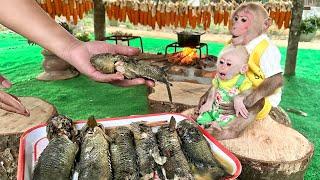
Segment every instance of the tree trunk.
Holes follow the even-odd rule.
[[[266,119],[258,121],[254,121],[251,125],[247,127],[241,135],[237,138],[220,141],[221,143],[235,155],[236,155],[241,162],[242,166],[242,171],[238,179],[245,180],[304,180],[304,174],[311,160],[314,150],[313,144],[307,140],[304,136],[297,131],[291,128],[278,123],[268,116]]]
[[[302,18],[302,14],[304,6],[303,1],[299,0],[294,0],[293,3],[293,8],[291,12],[292,12],[291,22],[289,36],[287,50],[286,62],[285,67],[285,75],[291,76],[289,75],[295,75],[296,61],[297,53],[298,49],[298,45],[300,37],[299,26]]]
[[[0,180],[11,180],[16,179],[17,171],[17,167],[19,147],[19,140],[21,135],[27,130],[33,127],[42,123],[46,123],[51,117],[57,113],[56,108],[52,105],[38,98],[32,97],[18,97],[30,112],[30,117],[26,117],[21,115],[5,111],[0,109],[1,124],[0,129]]]
[[[103,0],[94,0],[94,28],[95,40],[104,40],[105,34],[105,9],[104,5]]]

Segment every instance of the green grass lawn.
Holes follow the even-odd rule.
[[[90,115],[94,115],[98,118],[124,116],[148,113],[147,96],[147,88],[144,86],[139,86],[127,88],[118,87],[111,85],[94,82],[83,76],[63,81],[46,82],[38,81],[34,78],[42,71],[41,62],[42,64],[41,48],[38,46],[32,46],[28,45],[26,39],[14,33],[1,32],[0,35],[0,73],[4,75],[14,83],[13,87],[7,91],[19,96],[32,96],[39,97],[55,105],[59,113],[64,114],[74,119],[85,119]],[[307,137],[315,146],[315,153],[311,164],[306,174],[305,179],[320,179],[320,164],[318,163],[320,159],[320,143],[319,139],[320,135],[320,122],[318,113],[319,109],[320,89],[320,50],[299,49],[297,62],[296,75],[292,77],[286,77],[281,104],[282,108],[292,108],[301,110],[307,113],[308,117],[304,117],[289,113],[294,128]],[[164,53],[164,47],[174,40],[151,38],[143,38],[143,43],[145,52]],[[224,44],[216,43],[208,43],[210,54],[217,55],[222,48]],[[284,64],[286,48],[280,48],[282,56],[282,67]],[[138,41],[130,43],[134,46],[139,47]]]

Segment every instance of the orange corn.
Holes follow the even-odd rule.
[[[219,20],[219,10],[215,10],[214,13],[214,24],[217,25]]]
[[[53,10],[52,4],[51,0],[46,0],[47,12],[50,14],[52,14]]]
[[[274,20],[277,25],[279,20],[280,15],[280,11],[278,10],[276,10],[274,14]]]
[[[64,16],[66,16],[66,7],[63,1],[61,2],[62,14]]]
[[[61,15],[61,12],[59,6],[59,1],[61,0],[54,0],[54,6],[56,14],[59,16]]]
[[[73,14],[74,4],[74,0],[68,0],[70,12],[70,14]]]
[[[79,19],[82,19],[83,17],[83,12],[84,14],[83,9],[81,9],[81,5],[78,1],[77,3],[77,7],[79,15]]]
[[[78,11],[75,7],[73,10],[73,19],[74,25],[77,25],[78,19]]]
[[[70,21],[70,15],[71,15],[70,11],[69,4],[64,5],[67,7],[65,7],[66,9],[66,18],[69,23]]]
[[[197,25],[200,25],[202,20],[202,13],[200,9],[197,11],[197,18],[196,22],[197,20]]]
[[[127,6],[126,12],[128,16],[129,21],[132,23],[133,23],[133,10],[131,6]]]
[[[284,27],[285,29],[289,28],[291,17],[291,11],[286,11],[284,23]]]
[[[226,10],[224,10],[224,17],[223,15],[224,19],[224,26],[227,26],[229,18],[229,14],[231,14]]]
[[[278,25],[278,29],[282,29],[281,28],[284,22],[285,18],[286,11],[285,13],[285,11],[281,11],[279,15],[279,19],[277,25]]]
[[[170,23],[173,27],[175,24],[175,14],[176,14],[174,10],[173,9],[170,13]]]
[[[46,4],[40,4],[41,8],[45,11],[47,12],[47,8]]]
[[[158,25],[159,29],[161,29],[162,28],[161,23],[161,15],[160,11],[157,10],[156,13],[156,21]]]

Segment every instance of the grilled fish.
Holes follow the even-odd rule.
[[[90,61],[93,66],[99,71],[103,73],[108,74],[118,72],[122,73],[125,77],[129,79],[138,78],[143,78],[161,82],[166,84],[167,89],[170,102],[172,102],[172,97],[170,87],[172,84],[168,81],[166,72],[165,72],[164,68],[161,68],[157,66],[151,65],[145,62],[138,61],[137,59],[122,55],[114,55],[109,53],[106,53],[102,54],[98,54],[92,57],[91,57]]]
[[[49,143],[40,156],[38,160],[34,170],[32,180],[69,180],[71,175],[75,159],[78,149],[78,145],[69,139],[75,137],[67,137],[72,134],[71,131],[76,132],[76,130],[72,121],[72,120],[62,115],[52,117],[47,126],[47,130],[49,137]],[[61,124],[66,125],[71,125],[68,127],[62,126]],[[56,134],[49,134],[53,132],[60,132]],[[68,135],[62,133],[64,132]]]
[[[127,127],[122,126],[109,130],[109,134],[112,140],[112,142],[110,146],[111,160],[112,167],[113,173],[113,179],[116,180],[138,180],[139,178],[139,173],[137,167],[137,157],[134,145],[133,139],[133,135],[129,128]]]
[[[109,146],[109,142],[110,138],[105,134],[103,125],[97,123],[93,116],[91,116],[88,121],[86,125],[81,129],[81,140],[80,157],[79,161],[77,165],[78,179],[81,180],[112,180],[111,164]]]
[[[218,165],[212,153],[207,141],[197,127],[197,125],[189,120],[183,120],[178,123],[177,127],[177,131],[181,141],[181,145],[184,153],[191,164],[191,166],[196,166],[191,168],[193,170],[193,174],[206,174],[207,177],[210,173],[210,179],[219,179],[225,175],[225,171]]]
[[[156,135],[158,142],[160,151],[166,158],[167,156],[167,161],[164,165],[164,168],[166,173],[166,177],[169,179],[194,179],[192,175],[191,174],[191,170],[188,164],[188,162],[186,158],[181,149],[180,142],[178,135],[175,128],[176,124],[174,117],[171,117],[170,123],[171,124],[160,127]]]
[[[140,178],[146,180],[153,179],[155,170],[160,170],[161,168],[162,167],[157,165],[163,165],[166,160],[166,158],[160,156],[156,138],[154,133],[152,132],[152,128],[146,125],[142,122],[135,122],[131,124],[130,128],[132,132],[133,132],[135,145],[138,158],[138,162],[140,173]]]

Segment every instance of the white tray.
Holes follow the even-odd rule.
[[[21,136],[20,141],[17,178],[19,180],[30,180],[35,163],[38,158],[43,150],[47,146],[48,142],[46,135],[46,124],[41,124],[28,130]],[[206,131],[200,127],[198,127],[208,141],[215,157],[223,166],[228,173],[233,175],[224,179],[236,179],[241,172],[241,165],[239,160],[228,150],[216,140]],[[171,116],[174,116],[177,122],[188,118],[180,114],[162,113],[164,114],[153,114],[134,116],[123,117],[102,119],[98,120],[101,123],[106,127],[112,127],[116,126],[127,125],[133,122],[142,121],[146,121],[150,122],[157,121],[170,121]],[[76,121],[76,127],[79,129],[87,122],[85,121]]]

